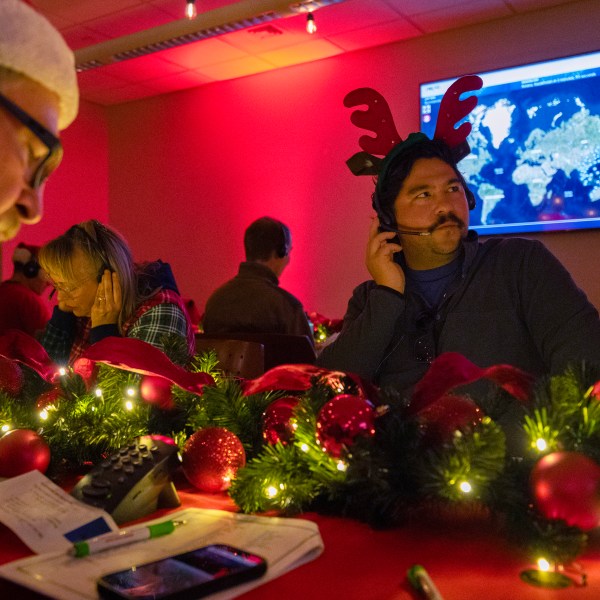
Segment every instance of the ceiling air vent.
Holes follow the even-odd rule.
[[[79,49],[75,51],[76,67],[79,72],[138,57],[233,32],[265,24],[271,21],[296,15],[341,2],[345,0],[310,0],[290,4],[289,0],[244,0],[200,14],[193,20],[183,19]]]

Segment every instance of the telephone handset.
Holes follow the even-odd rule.
[[[104,274],[105,270],[109,270],[112,274],[113,271],[108,264],[104,263],[100,269],[98,274],[97,277],[97,283],[100,283]]]

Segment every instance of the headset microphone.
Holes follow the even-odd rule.
[[[380,224],[380,229],[396,233],[406,235],[425,236],[429,236],[433,233],[429,231],[409,231],[399,230],[391,227],[385,224]]]
[[[427,231],[425,232],[407,231],[397,230],[393,230],[394,232],[405,235],[427,236],[431,236],[431,232]]]

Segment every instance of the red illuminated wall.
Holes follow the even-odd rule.
[[[338,81],[338,65],[324,60],[310,68],[290,69],[154,99],[110,110],[111,154],[111,220],[126,234],[139,257],[152,258],[159,256],[173,264],[184,294],[194,297],[202,307],[210,291],[234,274],[243,256],[243,231],[251,221],[265,214],[280,219],[291,227],[293,240],[292,261],[282,277],[282,285],[301,299],[307,309],[338,315],[343,311],[353,280],[367,276],[355,251],[361,247],[369,222],[369,181],[355,181],[343,162],[355,149],[357,136],[352,132],[341,100],[347,86]],[[339,261],[345,253],[349,261]],[[356,77],[357,86],[364,80]]]

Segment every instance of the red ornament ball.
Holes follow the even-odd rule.
[[[0,356],[0,391],[4,392],[10,396],[15,397],[21,392],[24,382],[24,375],[20,366],[17,362]]]
[[[600,381],[597,381],[592,387],[590,390],[590,395],[595,398],[595,399],[600,400]]]
[[[53,388],[39,395],[36,404],[36,408],[40,411],[55,403],[60,398],[62,393],[59,388]]]
[[[159,376],[151,376],[147,375],[142,378],[140,385],[140,395],[147,403],[155,405],[162,409],[167,410],[172,409],[174,405],[172,389],[172,384],[169,380]]]
[[[216,493],[227,490],[230,486],[231,480],[235,478],[238,469],[245,465],[246,457],[244,448],[238,437],[227,429],[219,427],[207,427],[196,432],[187,440],[182,453],[182,467],[185,474],[190,483],[203,492]]]
[[[462,430],[466,428],[472,428],[481,423],[483,413],[473,401],[466,397],[447,395],[440,398],[419,413],[421,420],[421,426],[424,431],[424,439],[426,443],[435,444],[450,442],[456,430]]]
[[[32,430],[24,429],[16,429],[8,432],[0,438],[0,477],[11,477],[23,474],[32,470],[36,469],[45,474],[50,462],[50,450],[45,440]]]
[[[273,401],[265,410],[262,417],[263,425],[263,438],[267,443],[272,444],[280,442],[284,445],[288,444],[294,436],[295,427],[292,421],[293,412],[299,401],[297,397],[293,396],[287,396]]]
[[[344,447],[350,447],[358,436],[372,436],[375,432],[374,424],[375,413],[371,404],[368,400],[352,395],[344,394],[335,397],[324,405],[318,413],[316,425],[316,435],[318,441],[328,454],[336,458],[341,456]]]
[[[597,527],[600,522],[600,465],[588,457],[580,453],[571,451],[563,451],[549,454],[540,459],[534,466],[530,475],[530,486],[538,509],[547,519],[563,519],[568,525],[578,527],[585,531]]]

